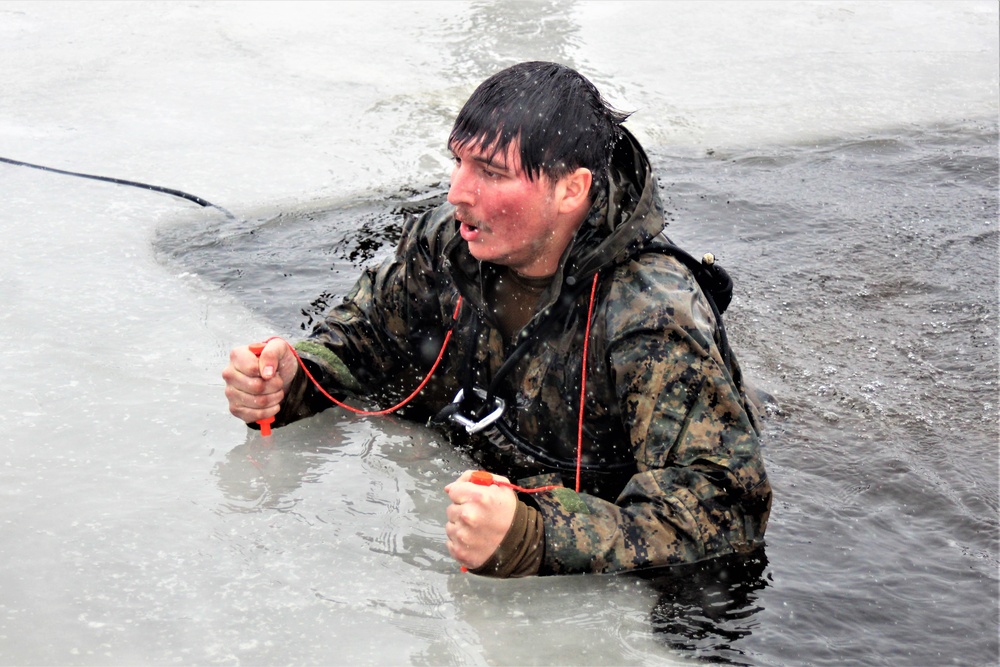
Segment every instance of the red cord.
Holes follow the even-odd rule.
[[[374,416],[388,414],[399,410],[415,398],[430,380],[443,358],[454,329],[448,329],[438,356],[424,379],[411,394],[395,406],[386,409],[374,411],[368,411],[356,408],[339,401],[325,390],[310,372],[294,347],[285,341],[295,358],[306,375],[320,393],[337,406],[362,416]],[[463,299],[459,296],[452,318],[457,321]],[[280,337],[275,336],[266,339],[265,344],[272,340],[285,340]]]
[[[362,416],[374,416],[388,414],[399,410],[415,398],[430,380],[443,358],[454,329],[448,329],[438,356],[424,379],[410,395],[393,407],[381,410],[368,411],[352,407],[336,399],[325,390],[310,372],[294,347],[286,342],[305,374],[321,394],[337,406]],[[587,361],[592,318],[599,275],[595,273],[592,283],[585,332],[581,369],[581,387],[578,426],[575,491],[579,493],[582,459],[584,413],[586,394]],[[553,490],[559,486],[547,486],[530,489],[520,487],[507,482],[494,480],[490,473],[476,470],[473,474],[473,482],[482,485],[493,484],[510,488],[516,491],[531,493]],[[452,319],[457,321],[463,299],[459,296]],[[272,340],[285,340],[275,335],[265,340],[264,344]],[[262,350],[262,344],[253,344]],[[477,473],[481,474],[477,481]]]
[[[557,485],[544,486],[533,488],[527,488],[516,485],[506,481],[497,479],[493,474],[482,470],[477,470],[472,472],[469,482],[483,486],[488,486],[492,485],[509,488],[515,491],[531,494],[554,490],[561,487]]]
[[[581,389],[579,415],[575,491],[580,492],[580,484],[583,438],[584,414],[586,391],[587,361],[592,317],[599,274],[595,273],[592,284],[586,326],[582,359],[581,380]]]
[[[580,492],[580,477],[582,462],[583,428],[586,391],[587,362],[592,318],[599,276],[595,273],[591,289],[585,332],[582,360],[580,407],[579,412],[575,491]],[[472,473],[470,481],[483,486],[495,485],[512,489],[516,491],[530,494],[553,490],[560,487],[556,485],[531,488],[525,488],[497,479],[490,472],[478,470]]]

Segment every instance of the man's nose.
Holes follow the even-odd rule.
[[[469,170],[458,164],[453,167],[450,179],[450,186],[448,194],[448,202],[455,206],[471,206],[475,203],[474,190],[474,185]]]

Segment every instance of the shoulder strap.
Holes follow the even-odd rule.
[[[655,252],[671,255],[680,261],[691,271],[706,297],[716,318],[719,337],[718,343],[723,360],[728,370],[733,374],[734,368],[732,354],[722,316],[731,302],[733,290],[733,281],[726,270],[716,263],[714,255],[707,252],[700,261],[674,244],[664,236],[664,241],[649,243],[636,253]]]
[[[733,282],[727,271],[717,263],[713,254],[707,252],[700,261],[668,240],[664,242],[654,242],[640,249],[637,254],[641,254],[645,252],[657,252],[673,256],[683,263],[693,274],[703,291],[711,300],[715,309],[720,314],[725,312],[732,299],[733,287]]]

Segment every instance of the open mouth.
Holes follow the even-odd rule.
[[[460,234],[465,241],[470,242],[475,241],[480,235],[480,231],[478,227],[465,222],[461,222],[460,230]]]
[[[467,241],[474,241],[483,233],[489,231],[480,222],[469,216],[459,215],[455,217],[460,224],[460,235]]]

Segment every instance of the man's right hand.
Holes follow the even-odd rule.
[[[286,341],[272,338],[258,357],[246,346],[235,348],[230,352],[230,362],[221,375],[226,383],[225,394],[229,402],[230,413],[248,423],[277,415],[286,391],[299,370],[299,364]]]

